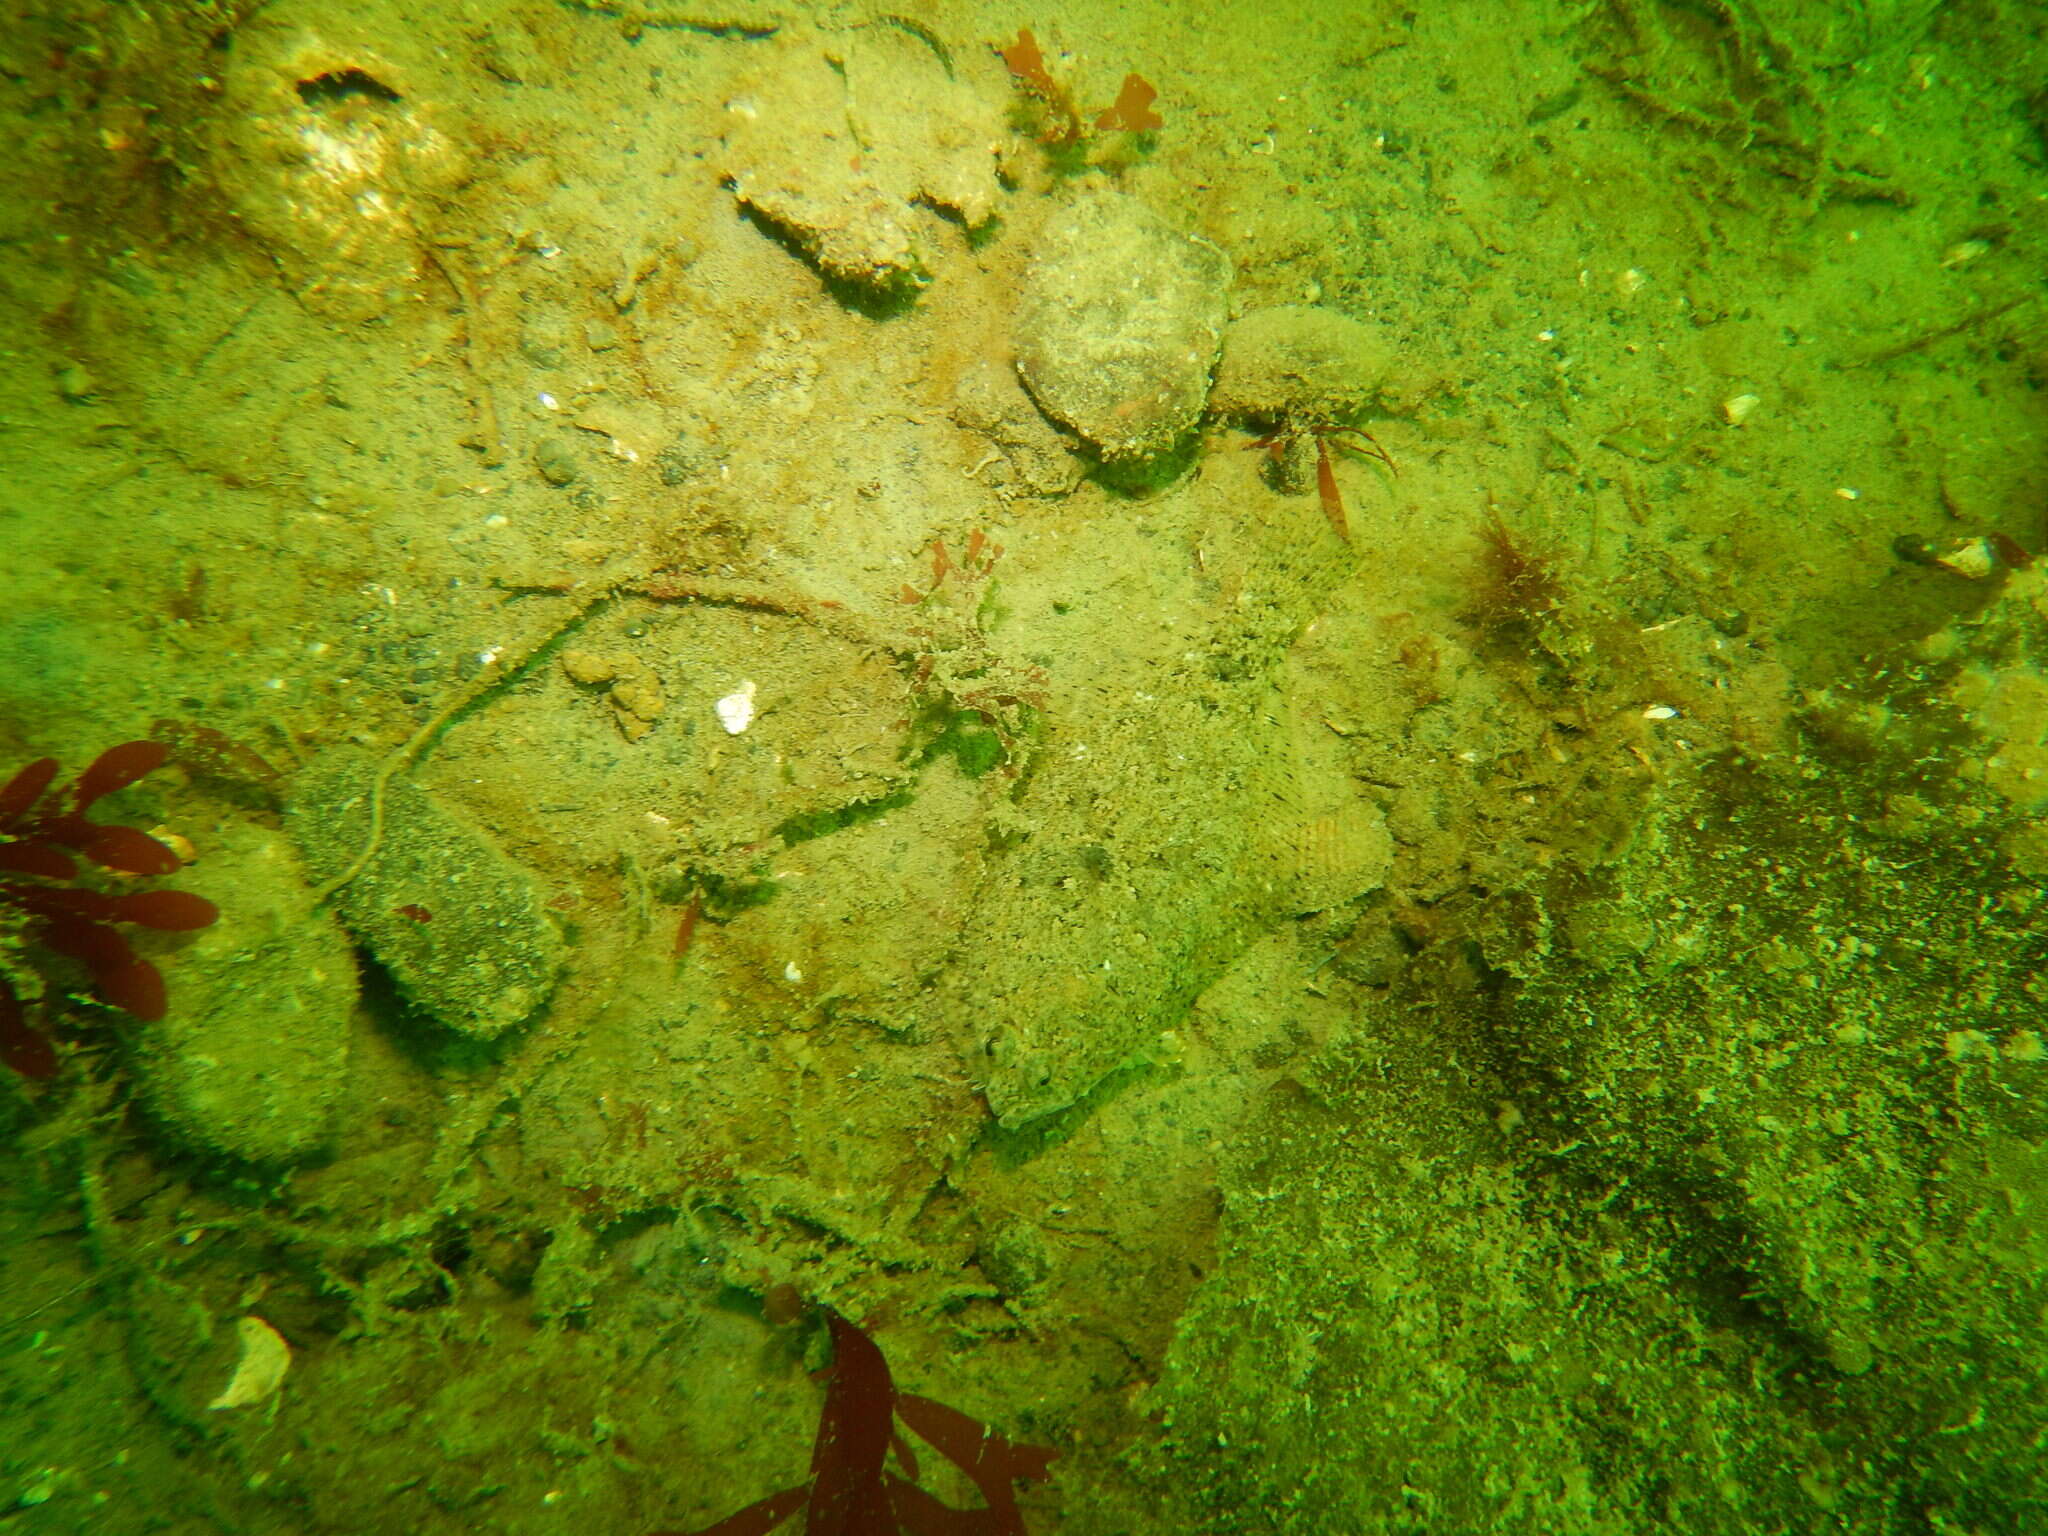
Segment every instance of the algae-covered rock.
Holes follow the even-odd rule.
[[[1014,331],[1018,371],[1040,407],[1112,460],[1146,458],[1168,450],[1200,419],[1225,325],[1232,268],[1223,253],[1208,242],[1181,233],[1143,204],[1123,194],[1103,192],[1082,198],[1046,226],[1036,242],[1024,279]]]
[[[956,424],[984,438],[1000,455],[987,469],[984,483],[1001,488],[1013,487],[1036,496],[1055,497],[1070,494],[1082,478],[1085,466],[1068,450],[1067,439],[1042,416],[1010,367],[998,358],[986,358],[964,370],[956,385],[951,415]]]
[[[355,957],[344,934],[313,902],[311,887],[285,838],[275,832],[232,822],[206,836],[203,856],[179,875],[179,884],[216,902],[221,918],[182,942],[164,963],[171,1003],[166,1018],[133,1031],[135,1069],[148,1109],[179,1139],[203,1151],[272,1166],[299,1160],[321,1149],[346,1086],[349,1019],[357,993]]]
[[[1178,1026],[1194,998],[1275,917],[1276,855],[1259,847],[1258,829],[1233,813],[1232,794],[1258,748],[1251,747],[1240,762],[1189,774],[1189,785],[1202,791],[1174,801],[1119,807],[1113,827],[1094,816],[1084,768],[1056,762],[1043,775],[1049,812],[1034,839],[996,865],[978,900],[963,959],[935,991],[941,1008],[978,1024],[981,1085],[998,1123],[1013,1129],[1069,1107],[1122,1067],[1151,1057],[1165,1032]],[[1087,765],[1129,770],[1141,767],[1146,754],[1135,746],[1127,757]],[[1218,731],[1200,746],[1228,749],[1229,737]],[[1087,873],[1084,858],[1107,870],[1100,879]]]
[[[1339,420],[1368,404],[1391,365],[1391,348],[1376,328],[1333,311],[1306,305],[1283,305],[1256,310],[1232,322],[1227,329],[1209,405],[1219,415],[1264,420]]]
[[[1160,1055],[1164,1035],[1181,1025],[1194,998],[1286,909],[1299,837],[1287,787],[1292,775],[1286,732],[1269,724],[1278,706],[1263,685],[1217,692],[1213,709],[1162,702],[1040,767],[1022,804],[1033,835],[989,861],[955,964],[927,994],[927,1024],[971,1023],[970,1060],[998,1122],[1015,1129],[1074,1105],[1122,1067]],[[1174,789],[1171,795],[1133,793],[1171,757]]]
[[[1689,1313],[1666,1251],[1621,1223],[1587,1232],[1554,1218],[1513,1169],[1514,1143],[1495,1126],[1501,1090],[1460,1038],[1404,1026],[1414,1010],[1395,1003],[1359,1018],[1358,1033],[1315,1063],[1306,1092],[1274,1093],[1251,1112],[1217,1171],[1224,1216],[1213,1265],[1178,1324],[1163,1373],[1144,1406],[1164,1419],[1153,1474],[1197,1511],[1190,1528],[1263,1536],[1335,1536],[1398,1530],[1496,1536],[1665,1530],[1733,1536],[1756,1531],[1884,1530],[1868,1461],[1820,1462],[1821,1433],[1752,1385],[1789,1364],[1776,1339],[1710,1329]],[[1840,1506],[1829,1521],[1814,1509],[1823,1496]]]
[[[894,29],[873,28],[845,39],[830,56],[803,42],[782,47],[727,100],[728,123],[719,169],[740,203],[790,235],[827,276],[873,291],[899,291],[923,278],[927,242],[941,227],[932,209],[945,208],[971,229],[993,217],[999,195],[998,160],[1011,141],[1001,97],[978,92],[952,75],[924,40]]]
[[[380,25],[374,14],[351,15],[301,0],[288,0],[237,26],[234,49],[221,52],[220,109],[203,135],[199,174],[237,225],[262,243],[302,305],[345,322],[374,320],[402,303],[421,280],[428,258],[423,225],[432,223],[438,203],[468,178],[473,161],[460,108],[464,81],[441,52],[422,43],[412,26]]]
[[[409,999],[450,1030],[488,1040],[527,1018],[548,999],[561,966],[564,942],[544,909],[542,891],[531,875],[508,858],[488,835],[460,818],[402,775],[395,775],[385,790],[382,835],[373,858],[333,899],[340,917],[393,976]],[[313,873],[324,882],[346,871],[369,837],[375,762],[358,754],[336,752],[301,773],[287,808],[287,825]]]

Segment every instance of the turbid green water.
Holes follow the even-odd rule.
[[[2039,975],[2048,946],[2048,317],[2048,40],[2021,3],[1088,6],[1063,12],[572,0],[0,7],[0,1015],[0,1526],[25,1532],[652,1536],[707,1528],[859,1533],[2028,1533],[2048,1522],[2048,1063]]]

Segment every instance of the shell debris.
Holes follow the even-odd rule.
[[[1379,810],[1360,799],[1351,805],[1317,807],[1321,814],[1304,814],[1294,826],[1294,858],[1291,905],[1297,915],[1332,910],[1383,886],[1392,860],[1392,841]]]
[[[290,1350],[282,1336],[264,1320],[252,1314],[242,1317],[238,1323],[241,1353],[233,1375],[221,1393],[207,1405],[209,1410],[221,1410],[250,1406],[268,1399],[277,1391],[290,1365]]]
[[[755,702],[757,687],[753,680],[743,680],[737,690],[722,697],[715,702],[714,709],[721,726],[729,735],[736,735],[746,731],[753,721],[756,710]]]

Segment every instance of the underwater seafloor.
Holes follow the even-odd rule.
[[[501,0],[5,1],[0,48],[0,1530],[42,1533],[668,1533],[768,1527],[854,1533],[2019,1533],[2048,1527],[2048,819],[2048,12],[2015,0],[1003,6]]]

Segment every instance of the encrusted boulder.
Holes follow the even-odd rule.
[[[463,98],[463,77],[409,26],[383,25],[374,13],[351,16],[306,0],[284,0],[234,28],[234,47],[221,51],[221,110],[202,134],[199,173],[236,222],[274,259],[300,304],[345,324],[380,319],[412,298],[430,259],[426,228],[436,220],[435,208],[474,172],[469,126],[455,104]]]
[[[999,196],[998,162],[1013,144],[1001,98],[955,78],[925,42],[890,28],[869,28],[828,53],[803,42],[782,47],[729,97],[719,172],[741,204],[788,235],[828,278],[886,295],[907,290],[925,277],[929,242],[944,228],[934,209],[946,209],[971,229],[993,217]]]
[[[1217,415],[1266,422],[1343,420],[1370,403],[1392,364],[1391,348],[1376,328],[1334,311],[1306,305],[1283,305],[1254,310],[1229,324],[1209,406]]]
[[[346,1073],[350,1020],[357,996],[357,963],[345,935],[314,903],[311,886],[282,835],[230,818],[203,835],[204,855],[180,876],[180,883],[217,901],[221,919],[179,942],[175,960],[176,989],[166,1017],[130,1032],[137,1080],[148,1110],[178,1139],[204,1152],[271,1167],[302,1160],[325,1147],[348,1085]]]
[[[1049,222],[1034,244],[1013,326],[1019,374],[1042,410],[1085,440],[1107,460],[1141,460],[1171,450],[1201,419],[1226,320],[1232,264],[1213,244],[1180,232],[1146,205],[1122,193],[1099,192],[1084,197]]]
[[[395,775],[384,790],[382,831],[374,855],[334,896],[337,913],[417,1006],[451,1031],[491,1039],[533,1015],[549,997],[563,963],[564,941],[544,908],[542,891],[532,875],[508,858],[492,838],[452,812],[403,775]],[[350,868],[370,834],[376,764],[364,755],[335,751],[301,771],[287,807],[287,827],[316,878],[333,881]]]

